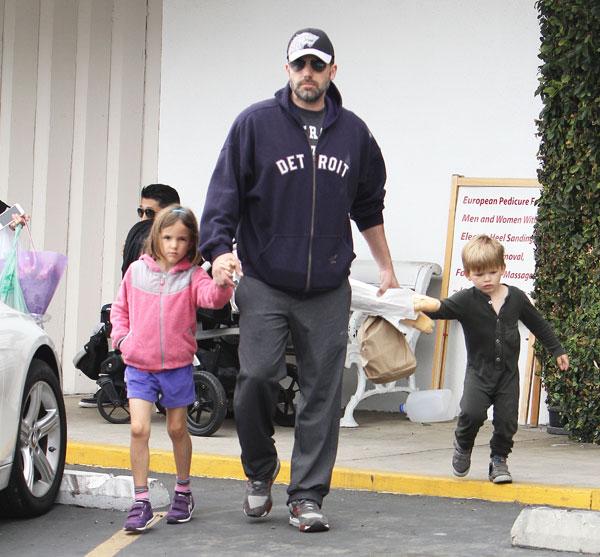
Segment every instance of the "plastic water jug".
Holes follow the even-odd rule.
[[[456,414],[455,408],[452,402],[452,392],[448,389],[438,389],[436,390],[427,390],[417,391],[409,393],[405,403],[400,405],[400,411],[406,414],[411,421],[416,422],[439,422],[452,420]]]

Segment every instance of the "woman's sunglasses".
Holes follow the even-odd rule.
[[[327,64],[323,61],[319,59],[314,58],[310,60],[310,66],[314,71],[319,73],[325,70]],[[289,62],[289,66],[296,72],[301,71],[306,66],[307,60],[302,58]]]
[[[144,214],[148,219],[154,219],[156,213],[155,209],[138,207],[137,209],[137,213],[139,218],[143,218]]]

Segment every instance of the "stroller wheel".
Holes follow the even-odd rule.
[[[166,415],[166,410],[164,406],[162,405],[161,401],[161,397],[159,397],[159,398],[155,403],[156,409],[158,414]]]
[[[113,384],[117,395],[117,400],[113,399],[109,393],[108,389],[104,385],[99,391],[97,397],[98,410],[101,416],[110,423],[119,424],[129,423],[130,419],[130,414],[128,404],[127,394],[125,385]]]
[[[196,394],[196,401],[192,404],[188,406],[188,412],[187,423],[189,434],[197,436],[210,436],[219,429],[225,418],[227,410],[227,399],[225,391],[222,385],[214,375],[206,371],[196,369],[194,372],[194,379]]]
[[[273,416],[273,421],[278,425],[284,427],[294,427],[296,414],[295,405],[295,399],[296,395],[299,390],[298,380],[296,366],[287,363],[287,375],[279,384],[279,390],[278,399]]]

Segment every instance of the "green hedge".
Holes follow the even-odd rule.
[[[574,438],[582,441],[600,443],[600,152],[600,3],[596,0],[539,0],[537,4],[541,35],[539,94],[544,104],[537,126],[541,140],[539,154],[540,168],[538,175],[542,188],[534,237],[536,248],[536,284],[534,294],[537,306],[555,327],[570,357],[572,367],[566,372],[561,372],[553,359],[542,351],[542,375],[550,405],[559,407],[568,429]]]

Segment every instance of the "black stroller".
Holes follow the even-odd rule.
[[[238,314],[233,305],[229,303],[221,310],[197,309],[197,350],[194,362],[194,380],[196,392],[196,400],[188,409],[187,423],[190,434],[197,436],[210,436],[219,429],[227,415],[233,415],[232,402],[239,365],[238,351],[239,337]],[[110,313],[111,304],[107,304],[101,308],[101,321],[83,348],[74,358],[73,364],[90,378],[97,382],[99,389],[97,396],[98,411],[102,417],[111,423],[128,423],[130,418],[124,372],[125,366],[119,352],[107,349],[111,330]],[[280,382],[279,394],[273,417],[276,424],[289,428],[295,424],[295,398],[299,389],[294,355],[290,342],[286,359],[286,376]],[[164,413],[159,399],[156,403],[157,409]]]
[[[97,395],[98,410],[101,416],[110,423],[122,424],[130,422],[126,385],[124,378],[125,365],[118,351],[109,351],[109,339],[111,330],[110,315],[110,303],[101,308],[101,323],[96,327],[88,341],[73,360],[75,367],[79,369],[89,378],[95,380],[99,388]],[[227,412],[227,396],[223,386],[214,375],[204,370],[196,358],[194,365],[194,379],[196,394],[196,401],[188,407],[187,427],[190,434],[198,436],[210,436],[220,428]],[[159,399],[156,403],[158,411],[165,413]]]
[[[233,414],[232,404],[237,375],[240,367],[238,352],[239,338],[239,317],[234,299],[223,308],[218,310],[202,309],[197,309],[197,326],[196,339],[198,348],[196,354],[199,361],[199,368],[208,372],[218,378],[225,390],[228,407],[228,416]],[[279,391],[278,398],[273,415],[273,419],[276,424],[285,427],[293,427],[295,423],[295,399],[299,390],[297,370],[293,348],[289,340],[286,352],[286,375],[279,383]]]

